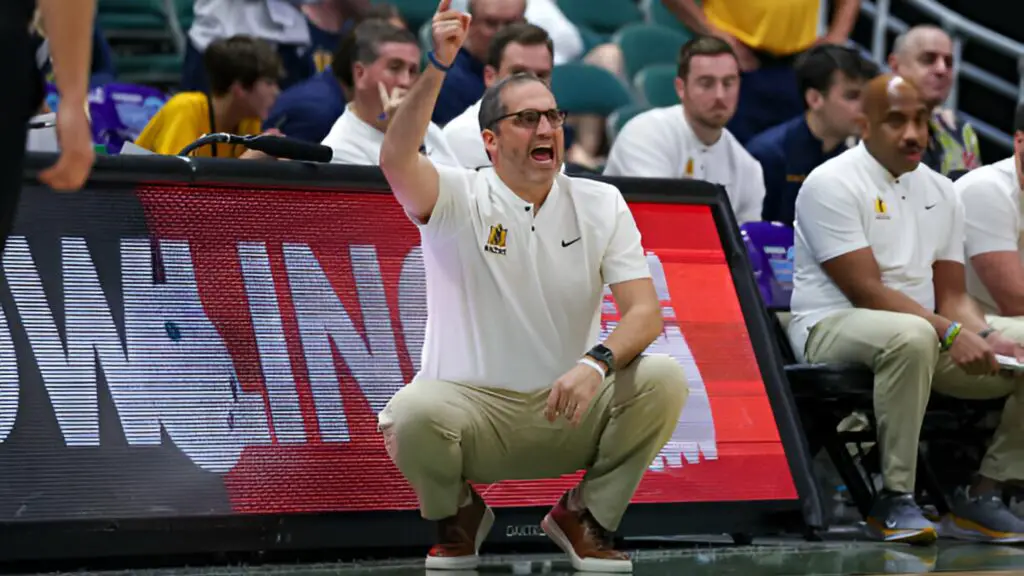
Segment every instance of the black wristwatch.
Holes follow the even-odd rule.
[[[597,344],[585,355],[602,363],[607,367],[606,376],[611,375],[614,371],[615,367],[614,356],[611,350],[602,344]]]

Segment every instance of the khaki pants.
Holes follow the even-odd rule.
[[[503,480],[552,478],[586,469],[586,473],[579,487],[582,501],[602,527],[615,531],[642,477],[677,425],[688,391],[683,371],[676,361],[666,356],[643,356],[602,383],[580,425],[574,429],[561,416],[552,424],[543,415],[550,388],[528,393],[476,387],[443,381],[414,381],[400,390],[379,415],[379,426],[392,459],[418,495],[422,516],[431,521],[455,515],[466,482],[491,483]]]
[[[1024,480],[1024,411],[1021,406],[1024,396],[1024,379],[1004,376],[970,376],[955,366],[948,354],[940,353],[934,328],[922,318],[907,314],[859,309],[840,312],[816,324],[810,332],[804,355],[812,363],[848,362],[863,363],[874,371],[874,407],[885,488],[906,493],[914,492],[920,431],[931,390],[954,397],[979,400],[1008,396],[999,426],[983,461],[980,474],[996,481]],[[987,322],[1010,339],[1024,343],[1024,320],[989,316]]]

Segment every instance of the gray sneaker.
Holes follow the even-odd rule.
[[[1003,501],[999,494],[987,494],[972,496],[969,489],[957,490],[951,512],[944,517],[940,527],[942,536],[963,540],[1004,544],[1024,543],[1024,520],[1015,515]]]
[[[866,522],[870,533],[874,538],[887,542],[901,542],[915,544],[926,545],[934,543],[937,538],[937,533],[934,525],[925,516],[910,494],[880,493],[871,510]]]

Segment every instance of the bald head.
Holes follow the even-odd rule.
[[[928,46],[937,42],[951,45],[952,41],[948,34],[940,27],[933,25],[920,25],[912,28],[897,37],[894,43],[893,52],[897,57],[908,56],[912,57],[924,47]]]
[[[912,28],[897,38],[892,53],[889,58],[889,64],[894,73],[914,82],[928,105],[933,108],[943,103],[947,98],[952,87],[953,75],[953,43],[948,34],[940,28],[932,25],[921,25]]]
[[[875,77],[865,88],[863,104],[865,119],[863,130],[863,140],[870,153],[895,176],[913,171],[921,161],[921,155],[927,144],[930,111],[922,99],[919,88],[908,79],[890,74]]]
[[[920,93],[914,84],[904,78],[890,74],[885,74],[875,78],[868,83],[865,89],[863,105],[865,114],[871,124],[882,122],[892,107],[903,107],[909,104],[912,108],[915,104],[920,104]]]

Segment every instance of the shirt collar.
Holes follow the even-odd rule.
[[[717,141],[710,145],[704,144],[697,136],[690,125],[681,105],[680,106],[680,113],[683,118],[683,128],[685,138],[695,146],[702,150],[711,151],[721,146],[724,146],[724,142],[726,139],[726,129],[723,129]]]
[[[533,207],[532,203],[525,200],[512,191],[497,174],[493,166],[479,169],[484,173],[491,188],[506,202],[515,210],[521,211],[525,213],[531,211]],[[544,206],[549,207],[555,203],[553,201],[558,193],[557,176],[545,201]]]
[[[907,177],[920,169],[921,164],[913,171],[904,174],[896,178],[882,165],[878,161],[867,149],[862,140],[856,147],[857,153],[861,155],[862,159],[862,164],[871,176],[888,184],[893,184]]]

